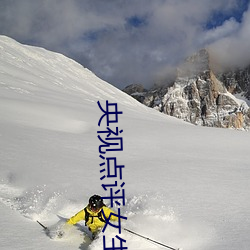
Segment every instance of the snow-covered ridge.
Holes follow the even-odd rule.
[[[8,89],[18,93],[35,95],[38,91],[40,87],[43,90],[45,99],[48,93],[44,91],[47,91],[55,90],[63,95],[66,91],[70,91],[76,95],[86,94],[95,99],[99,99],[104,100],[105,98],[114,99],[114,95],[118,95],[122,98],[119,98],[123,104],[133,106],[138,104],[131,99],[133,98],[127,98],[123,93],[113,86],[97,77],[89,70],[83,67],[83,66],[59,53],[51,52],[42,48],[38,47],[23,45],[10,38],[4,36],[0,36],[0,66],[1,78],[0,83],[4,89]]]
[[[14,40],[4,36],[0,36],[0,75],[1,101],[0,112],[5,110],[8,106],[8,114],[2,114],[2,119],[13,120],[25,125],[55,130],[75,133],[79,133],[88,130],[88,121],[83,118],[71,118],[75,111],[70,108],[76,104],[85,107],[90,103],[108,100],[113,101],[117,101],[122,105],[133,110],[135,106],[145,110],[143,106],[139,104],[132,98],[128,96],[113,86],[97,77],[90,71],[74,61],[58,53],[51,52],[42,48],[24,45],[19,43]],[[69,102],[69,95],[73,97],[67,108],[66,106],[63,110],[55,105],[52,108],[50,104],[60,104]],[[23,111],[20,114],[20,105]],[[33,103],[32,107],[29,102]]]

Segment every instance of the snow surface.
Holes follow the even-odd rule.
[[[104,106],[106,100],[118,103],[118,109],[124,112],[119,118],[118,128],[123,129],[124,151],[116,153],[118,164],[126,166],[123,172],[126,194],[126,206],[122,208],[122,214],[128,217],[123,226],[138,233],[172,247],[180,247],[184,250],[250,250],[250,183],[249,150],[250,136],[248,132],[194,126],[145,107],[124,93],[98,78],[91,72],[75,62],[61,55],[39,48],[22,45],[7,37],[0,36],[0,204],[1,220],[0,249],[8,250],[19,249],[79,249],[98,250],[103,249],[101,237],[91,244],[83,234],[84,228],[83,224],[69,228],[63,239],[50,239],[36,222],[37,219],[52,228],[61,222],[57,215],[68,218],[84,207],[92,194],[108,195],[101,187],[98,146],[101,144],[97,137],[98,121],[102,114],[97,104],[98,99]],[[126,240],[128,249],[136,250],[165,249],[160,246],[124,231],[121,236]],[[106,234],[107,239],[111,239],[116,233],[116,229],[110,227]]]

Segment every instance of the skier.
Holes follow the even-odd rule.
[[[92,234],[92,238],[94,239],[105,225],[106,222],[104,217],[102,213],[102,210],[106,218],[109,218],[110,215],[110,221],[118,221],[118,218],[113,211],[104,204],[102,198],[98,195],[92,195],[89,200],[89,204],[83,209],[73,216],[67,221],[67,224],[71,225],[75,224],[81,220],[85,220],[85,224],[91,232]]]

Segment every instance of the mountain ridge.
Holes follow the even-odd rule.
[[[250,96],[250,66],[244,70],[240,70],[220,72],[213,68],[210,56],[209,50],[202,49],[185,60],[177,69],[176,77],[173,83],[169,85],[154,86],[153,89],[140,91],[143,88],[139,85],[133,85],[126,87],[123,91],[129,94],[142,103],[149,107],[154,108],[161,112],[181,119],[196,125],[227,128],[242,129],[248,130],[250,126],[250,111],[247,98]],[[247,100],[242,100],[243,97]]]

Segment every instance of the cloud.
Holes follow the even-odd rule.
[[[238,23],[238,27],[228,34],[220,39],[215,40],[214,42],[210,44],[210,50],[215,58],[218,64],[222,64],[226,67],[244,67],[250,64],[250,55],[249,57],[250,45],[249,41],[250,39],[250,9],[244,13],[241,23]],[[227,29],[225,24],[219,29]]]
[[[210,44],[214,42],[218,41],[233,34],[237,33],[240,27],[240,25],[233,17],[228,20],[225,20],[223,24],[222,25],[212,29],[204,31],[204,32],[200,39],[200,43],[203,44]]]
[[[225,45],[230,48],[236,46],[240,39],[242,45],[249,36],[248,13],[246,12],[241,23],[232,15],[241,7],[238,0],[199,0],[182,0],[178,1],[172,0],[126,0],[83,0],[51,0],[37,1],[29,0],[15,1],[1,0],[0,5],[0,33],[10,36],[21,42],[37,45],[52,50],[60,52],[78,61],[102,78],[121,88],[131,83],[142,83],[147,87],[157,81],[162,81],[170,70],[184,58],[199,49],[212,44],[214,51],[220,52]],[[207,25],[216,12],[226,18],[222,23],[214,25],[213,29],[207,29]],[[247,49],[247,43],[242,47]],[[237,33],[237,37],[232,36]]]

